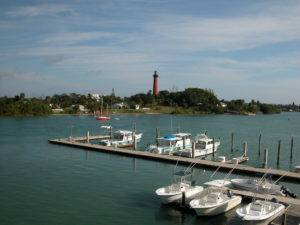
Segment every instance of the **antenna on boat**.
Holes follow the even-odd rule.
[[[271,170],[271,167],[267,169],[267,170],[262,177],[258,180],[257,185],[257,193],[255,193],[253,197],[252,202],[255,202],[257,194],[258,194],[258,189],[262,184],[264,180],[267,175],[269,170]]]

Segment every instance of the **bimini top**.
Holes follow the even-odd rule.
[[[177,136],[169,135],[168,136],[164,136],[164,138],[169,139],[175,138]]]
[[[191,171],[176,171],[178,172],[174,172],[173,175],[176,176],[185,177],[183,176],[188,176],[192,175]]]
[[[173,136],[180,137],[180,138],[192,136],[191,135],[190,133],[175,133],[177,134],[173,134]]]
[[[178,141],[183,139],[178,137],[177,137],[173,135],[169,135],[162,137],[158,138],[159,140],[172,141]]]

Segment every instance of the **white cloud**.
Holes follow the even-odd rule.
[[[25,6],[16,8],[13,10],[7,11],[5,14],[11,17],[30,17],[41,16],[54,15],[62,13],[73,13],[73,10],[69,7],[67,5],[59,4],[43,4],[45,5],[31,6]]]
[[[67,33],[58,33],[56,34],[43,39],[40,41],[49,44],[64,45],[73,44],[84,41],[88,41],[93,40],[107,38],[116,37],[116,35],[108,32],[71,32]]]

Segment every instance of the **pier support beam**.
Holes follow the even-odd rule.
[[[277,159],[277,166],[278,166],[280,162],[280,158],[281,144],[281,140],[278,141],[278,146]]]
[[[159,140],[158,142],[159,134],[159,130],[160,129],[156,128],[156,141],[157,147],[159,144]]]
[[[212,153],[214,159],[215,153],[215,138],[213,136],[213,152]]]
[[[182,193],[182,196],[181,207],[185,207],[185,204],[186,200],[185,202],[186,197],[185,192],[184,190]]]
[[[244,141],[243,145],[244,157],[247,157],[248,148],[247,145],[247,141]]]
[[[133,134],[133,149],[136,150],[137,149],[137,145],[136,140],[135,131]]]
[[[231,136],[231,154],[233,152],[234,146],[234,133],[232,133]]]
[[[86,142],[89,143],[90,143],[89,132],[90,131],[87,131],[86,138]]]
[[[258,151],[259,156],[261,153],[261,139],[262,135],[260,133],[259,138]]]
[[[291,139],[291,143],[290,156],[290,160],[294,159],[293,158],[293,148],[294,140],[292,135]]]
[[[264,157],[263,168],[267,168],[268,160],[268,149],[265,149],[264,152]]]
[[[195,148],[196,144],[193,140],[192,145],[192,158],[195,158]]]

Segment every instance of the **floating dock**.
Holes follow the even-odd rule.
[[[270,174],[274,177],[279,177],[283,176],[282,179],[287,180],[300,181],[300,173],[291,172],[282,170],[271,169],[261,168],[256,168],[249,166],[243,165],[239,165],[224,163],[217,162],[208,160],[204,160],[197,158],[186,158],[170,155],[162,155],[143,151],[137,150],[132,150],[120,148],[104,146],[97,144],[89,143],[89,140],[106,138],[109,136],[92,136],[87,139],[87,137],[68,138],[58,139],[53,139],[48,141],[51,143],[64,145],[91,150],[123,155],[140,158],[158,161],[165,161],[175,163],[178,161],[178,163],[185,164],[189,165],[195,163],[197,167],[213,168],[212,169],[220,167],[220,170],[228,171],[234,168],[235,173],[236,172],[248,174],[266,173]]]
[[[161,155],[153,153],[137,150],[132,150],[121,148],[112,147],[106,146],[102,146],[98,144],[89,143],[89,140],[102,139],[110,137],[108,136],[92,136],[88,138],[86,137],[69,138],[59,139],[53,139],[48,141],[51,143],[70,146],[80,148],[96,151],[106,152],[107,153],[118,154],[157,161],[164,161],[172,163],[177,163],[185,164],[189,165],[195,163],[197,167],[208,167],[213,169],[220,167],[220,170],[224,170],[228,171],[234,168],[235,172],[250,174],[262,173],[266,173],[270,174],[275,177],[279,177],[283,176],[282,180],[283,179],[287,180],[300,181],[300,173],[272,169],[258,168],[238,164],[238,165],[226,163],[216,162],[208,160],[204,160],[197,158],[186,158],[170,155]],[[294,224],[298,225],[300,208],[300,199],[296,199],[280,196],[271,195],[255,194],[251,192],[233,189],[230,189],[234,194],[239,195],[246,199],[250,199],[254,196],[259,199],[263,199],[272,200],[270,199],[275,198],[280,202],[287,206],[285,211],[280,215],[269,223],[272,224]]]

